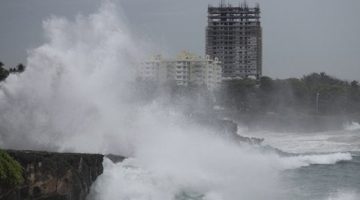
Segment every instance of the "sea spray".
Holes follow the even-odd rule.
[[[360,124],[357,122],[353,122],[353,121],[349,123],[345,123],[344,125],[344,129],[348,131],[355,131],[360,130]]]
[[[126,105],[123,100],[129,92],[127,86],[129,82],[135,79],[135,71],[134,64],[141,55],[124,24],[117,14],[117,7],[111,1],[104,1],[98,12],[87,16],[78,15],[74,21],[70,21],[64,18],[54,16],[44,21],[44,31],[48,41],[36,49],[31,50],[27,59],[27,70],[19,76],[11,76],[2,86],[0,93],[0,105],[1,114],[0,119],[2,140],[5,148],[11,148],[57,150],[96,152],[105,152],[110,150],[108,141],[119,138],[121,134],[127,132],[127,122],[132,115],[133,109]],[[123,144],[122,149],[127,145]]]
[[[13,76],[4,84],[0,94],[1,112],[2,138],[6,148],[17,148],[83,152],[116,153],[132,157],[136,162],[130,167],[121,163],[114,166],[105,165],[105,172],[94,190],[100,191],[97,199],[116,199],[124,196],[137,199],[168,199],[184,192],[189,195],[193,193],[209,197],[220,196],[224,199],[234,199],[240,195],[249,199],[263,199],[276,195],[277,186],[276,182],[277,172],[271,165],[272,161],[262,154],[251,154],[239,148],[237,144],[224,139],[216,133],[192,123],[174,107],[164,107],[159,100],[141,107],[128,100],[132,92],[129,85],[134,78],[135,64],[143,53],[135,48],[137,46],[117,13],[116,5],[109,1],[104,1],[98,12],[87,16],[79,16],[73,21],[57,17],[52,17],[44,22],[44,28],[48,41],[39,47],[31,51],[27,61],[27,71],[19,76]],[[119,183],[134,185],[135,192],[130,188],[124,187],[117,189]],[[113,188],[110,192],[107,188]]]
[[[332,153],[328,154],[316,154],[302,155],[285,157],[281,158],[280,162],[282,162],[284,167],[284,169],[289,169],[303,167],[308,166],[314,164],[319,164],[328,165],[335,164],[338,162],[343,161],[347,161],[352,160],[352,155],[349,153]]]

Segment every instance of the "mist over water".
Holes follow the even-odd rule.
[[[147,53],[140,49],[141,43],[130,32],[121,18],[116,5],[110,1],[104,1],[98,11],[88,16],[79,15],[73,20],[54,16],[44,21],[44,30],[47,40],[43,45],[30,51],[27,60],[27,70],[22,74],[9,77],[5,83],[1,83],[0,98],[0,144],[2,148],[33,149],[82,152],[111,153],[129,156],[124,162],[115,164],[108,160],[104,160],[104,174],[100,176],[93,187],[89,199],[155,199],[159,200],[180,199],[226,200],[241,199],[263,200],[268,199],[287,199],[291,196],[281,178],[282,172],[316,164],[321,165],[333,165],[339,162],[353,160],[353,155],[349,152],[283,156],[272,150],[267,150],[260,146],[253,146],[233,141],[212,130],[194,123],[183,114],[178,106],[164,105],[161,97],[147,104],[137,104],[132,85],[135,78],[136,65]],[[351,194],[343,198],[351,197],[355,195]]]

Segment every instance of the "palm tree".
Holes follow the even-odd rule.
[[[17,65],[17,71],[20,72],[24,72],[25,70],[25,66],[21,63]]]

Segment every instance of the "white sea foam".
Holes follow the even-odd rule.
[[[321,132],[307,133],[285,132],[273,132],[267,131],[249,132],[245,131],[238,134],[245,136],[252,137],[264,138],[263,144],[272,146],[286,152],[293,153],[324,153],[341,152],[360,151],[360,135],[355,131],[331,131]]]
[[[289,169],[293,168],[297,168],[311,165],[312,164],[321,164],[325,165],[330,164],[334,164],[341,161],[345,161],[352,160],[352,155],[349,153],[334,153],[330,154],[326,154],[308,155],[302,155],[282,158],[281,161],[284,165],[285,168]]]
[[[360,130],[360,124],[356,122],[350,122],[352,123],[348,123],[344,124],[344,129],[348,131],[353,131]]]
[[[92,199],[105,199],[109,200],[116,199],[173,199],[174,189],[169,179],[158,177],[150,172],[142,169],[131,164],[131,160],[126,160],[122,163],[114,164],[110,161],[106,159],[104,162],[104,172],[98,179],[95,183],[92,190],[90,195]]]
[[[126,160],[122,163],[114,164],[109,161],[105,161],[104,175],[100,176],[93,188],[91,196],[94,199],[157,199],[161,200],[178,198],[184,200],[186,195],[192,199],[215,199],[219,200],[224,199],[239,199],[239,197],[246,199],[287,199],[280,194],[281,185],[277,179],[277,173],[285,169],[292,169],[307,166],[313,164],[332,164],[344,160],[350,160],[352,156],[348,153],[339,153],[323,155],[309,155],[289,157],[281,157],[275,154],[270,154],[264,155],[249,148],[243,148],[226,143],[213,138],[202,137],[204,144],[211,145],[211,149],[206,148],[205,146],[195,147],[191,145],[187,146],[182,143],[184,141],[177,142],[171,147],[166,147],[166,152],[156,152],[161,151],[162,147],[144,148],[150,151],[139,153],[144,155],[136,158]],[[175,145],[185,145],[180,148]],[[175,140],[182,139],[176,136]]]
[[[329,200],[358,200],[360,199],[360,195],[358,193],[350,191],[339,191],[336,193],[331,195],[326,199]]]
[[[204,197],[202,199],[237,199],[241,197],[245,199],[279,199],[279,194],[280,186],[278,182],[279,162],[275,159],[274,155],[265,155],[250,149],[244,149],[232,143],[212,136],[200,135],[193,137],[191,135],[175,134],[169,133],[169,138],[163,139],[161,144],[158,142],[144,142],[143,148],[139,148],[135,158],[118,164],[105,164],[104,174],[98,179],[94,187],[92,195],[93,199],[155,199],[164,200],[177,198],[184,199],[180,196]]]

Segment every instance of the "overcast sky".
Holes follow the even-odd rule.
[[[263,32],[263,73],[274,78],[297,77],[313,72],[325,72],[343,79],[351,80],[353,79],[360,80],[360,0],[247,0],[248,4],[253,6],[256,2],[260,3]],[[165,54],[172,56],[182,50],[188,50],[201,55],[204,54],[206,17],[208,4],[218,5],[219,0],[121,0],[122,11],[130,28],[136,35],[140,36],[158,47]],[[72,19],[78,13],[87,14],[95,11],[99,5],[99,0],[0,0],[0,60],[10,66],[26,60],[26,51],[43,43],[42,26],[42,20],[52,15],[65,16]],[[227,1],[236,4],[241,1]]]

